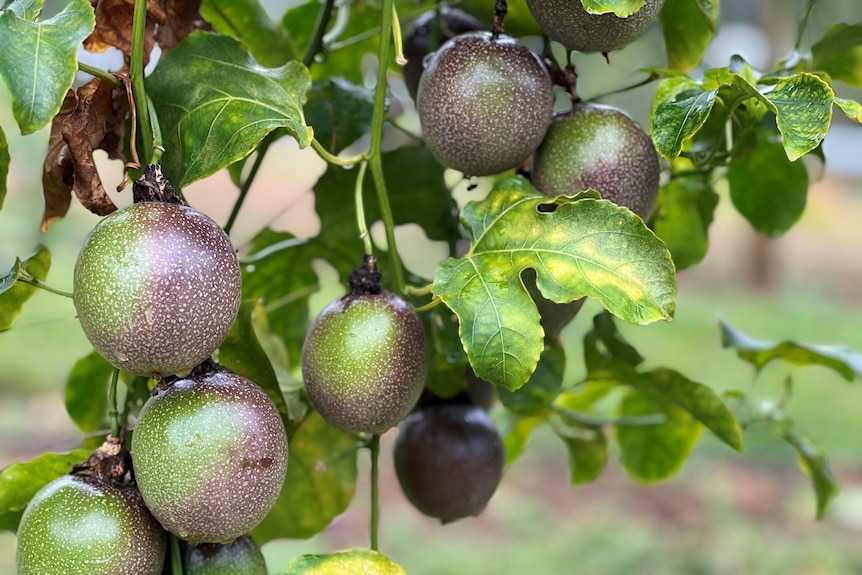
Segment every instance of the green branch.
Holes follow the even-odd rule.
[[[344,167],[350,167],[360,163],[369,159],[370,153],[364,153],[345,158],[338,157],[329,152],[318,140],[313,139],[311,144],[313,148],[320,156],[324,160],[331,165],[334,165]]]
[[[85,73],[108,82],[114,87],[118,88],[123,86],[123,82],[118,78],[112,74],[99,68],[80,62],[77,62],[78,70]]]
[[[143,153],[143,164],[147,165],[152,161],[153,132],[144,82],[144,57],[147,11],[147,0],[136,0],[134,10],[132,47],[130,65],[130,77],[138,126],[144,146]]]

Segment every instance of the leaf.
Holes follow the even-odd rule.
[[[703,428],[690,414],[680,407],[662,398],[651,395],[637,389],[632,389],[624,397],[619,406],[619,416],[629,416],[651,414],[660,411],[666,414],[668,421],[660,425],[638,426],[625,426],[617,428],[617,439],[621,452],[621,463],[631,477],[640,482],[649,483],[663,480],[675,474],[683,465],[698,439]]]
[[[545,416],[562,388],[566,360],[565,352],[559,341],[552,340],[546,343],[536,368],[529,380],[524,386],[514,391],[510,391],[502,388],[497,391],[501,403],[512,412],[524,416]]]
[[[107,428],[109,424],[108,413],[108,396],[109,382],[114,369],[96,350],[76,362],[67,379],[65,390],[65,403],[67,412],[72,420],[83,433],[91,432]]]
[[[385,556],[375,551],[364,549],[350,550],[329,555],[302,555],[295,558],[291,561],[284,575],[406,575],[404,570]]]
[[[63,10],[48,20],[35,22],[39,10],[33,10],[30,3],[18,0],[0,14],[0,73],[12,96],[13,113],[23,135],[32,133],[47,125],[60,109],[67,90],[71,87],[77,69],[76,56],[77,48],[93,29],[95,24],[94,12],[89,0],[71,0]]]
[[[501,411],[495,421],[495,423],[499,431],[505,454],[505,465],[508,466],[513,463],[524,453],[532,431],[539,425],[545,422],[545,418],[541,417],[526,417],[518,416],[508,411]]]
[[[180,188],[205,177],[247,156],[269,132],[277,128],[286,128],[302,147],[308,146],[313,136],[312,130],[306,126],[302,109],[311,81],[306,68],[294,60],[279,68],[264,68],[254,61],[234,39],[196,30],[163,58],[148,79],[146,92],[151,96],[158,114],[166,151],[162,166],[167,178]]]
[[[862,105],[859,103],[853,100],[835,97],[835,103],[849,119],[862,123]]]
[[[208,25],[200,16],[199,11],[201,0],[165,0],[164,5],[168,16],[166,22],[157,28],[155,38],[164,54],[170,51],[194,30]]]
[[[793,447],[796,452],[800,466],[805,474],[810,475],[816,498],[816,516],[818,520],[823,519],[829,502],[837,496],[840,490],[836,479],[832,473],[824,450],[808,438],[798,436],[787,432],[782,438]]]
[[[597,298],[613,313],[633,323],[644,324],[672,317],[675,303],[676,278],[672,262],[665,247],[634,214],[607,201],[591,198],[575,200],[564,196],[550,200],[520,178],[508,178],[501,181],[482,202],[470,202],[461,213],[462,224],[470,236],[472,247],[463,258],[449,260],[437,267],[433,293],[458,315],[462,342],[477,376],[490,382],[514,390],[526,383],[536,367],[542,348],[543,335],[537,310],[519,276],[527,267],[537,271],[537,285],[543,296],[560,304],[587,296]]]
[[[219,363],[241,376],[251,380],[264,390],[278,409],[285,427],[288,438],[292,438],[299,422],[292,419],[271,363],[256,335],[252,321],[252,316],[257,306],[257,300],[246,300],[241,303],[237,318],[226,338],[219,348],[218,353]]]
[[[0,209],[2,209],[4,200],[7,192],[7,181],[10,162],[11,160],[9,152],[8,143],[4,132],[1,125],[0,127]]]
[[[644,6],[645,0],[580,0],[586,12],[593,14],[598,14],[613,13],[620,18],[626,18],[639,11]]]
[[[829,129],[834,101],[834,92],[826,82],[817,76],[809,73],[803,73],[780,80],[771,91],[764,94],[776,115],[778,128],[783,137],[783,145],[788,159],[792,162],[818,147]]]
[[[727,172],[733,204],[758,232],[767,237],[773,237],[783,234],[795,224],[804,212],[808,188],[808,172],[803,162],[789,162],[781,144],[769,142],[762,139],[749,154],[731,164]]]
[[[679,155],[687,139],[694,135],[706,122],[718,91],[715,89],[705,92],[696,81],[686,76],[677,76],[665,79],[660,83],[653,101],[651,115],[652,137],[658,151],[664,158],[671,160]]]
[[[610,361],[633,367],[642,363],[644,359],[636,349],[624,339],[617,329],[613,318],[608,312],[602,312],[593,317],[593,327],[584,337],[584,350],[585,364],[589,372],[604,366]]]
[[[284,29],[275,24],[257,0],[204,0],[201,4],[201,16],[211,23],[215,31],[228,36],[232,36],[241,41],[243,47],[262,65],[268,67],[275,67],[283,65],[291,60],[299,60],[298,52]]]
[[[439,306],[426,313],[420,315],[427,336],[426,340],[427,356],[429,360],[428,376],[425,385],[426,389],[435,395],[442,398],[450,398],[466,391],[468,384],[468,377],[475,377],[474,373],[467,376],[468,364],[458,334],[458,328],[457,317],[444,306]]]
[[[862,24],[837,23],[829,27],[821,40],[812,46],[812,69],[825,72],[834,79],[839,80],[856,87],[862,87]]]
[[[598,478],[607,463],[607,441],[604,433],[600,427],[577,427],[567,426],[567,431],[554,429],[567,447],[570,473],[570,485],[579,485],[591,482]]]
[[[837,346],[802,344],[788,339],[779,343],[756,340],[733,328],[723,320],[719,320],[722,338],[722,348],[734,348],[740,358],[752,364],[759,371],[772,360],[782,360],[792,365],[802,366],[817,365],[832,369],[849,381],[862,377],[862,354],[845,346]]]
[[[261,524],[252,531],[254,538],[261,545],[270,540],[280,538],[307,538],[321,531],[329,525],[333,519],[347,508],[355,492],[357,440],[325,422],[317,412],[310,412],[308,416],[300,425],[290,443],[289,463],[283,489],[273,508]]]
[[[39,288],[19,280],[24,275],[28,275],[33,278],[40,281],[44,280],[50,267],[51,260],[49,251],[41,245],[34,254],[22,261],[18,258],[10,271],[0,279],[0,332],[8,330],[20,313],[24,304],[35,292]]]
[[[706,177],[676,177],[660,188],[651,226],[655,233],[665,244],[672,255],[677,270],[685,269],[701,262],[707,253],[709,246],[709,229],[719,197]]]
[[[331,78],[326,81],[313,87],[306,106],[306,115],[309,125],[313,127],[316,137],[330,153],[336,154],[365,134],[370,132],[374,97],[373,91],[350,83],[340,78]]]
[[[134,3],[127,0],[100,0],[94,4],[96,21],[96,26],[91,35],[84,40],[84,48],[90,52],[101,53],[112,47],[119,49],[127,59],[131,57],[133,41],[133,27]],[[148,64],[155,41],[154,32],[157,24],[161,26],[166,20],[166,14],[160,2],[147,1],[147,7],[146,28],[144,34],[143,59],[144,67]]]
[[[707,46],[715,33],[719,14],[719,0],[665,0],[664,4],[659,16],[664,37],[669,67],[686,72],[690,71],[701,62]]]
[[[90,454],[90,449],[79,449],[66,454],[46,453],[29,462],[12,464],[0,473],[0,531],[17,530],[20,519],[27,505],[32,498],[42,487],[72,470],[72,466],[85,460]]]

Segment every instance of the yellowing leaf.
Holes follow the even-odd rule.
[[[342,552],[329,555],[302,555],[292,560],[287,569],[282,575],[406,575],[404,570],[385,556],[375,551],[364,549],[358,549],[350,551]]]

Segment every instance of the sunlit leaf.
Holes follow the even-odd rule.
[[[812,66],[814,70],[826,72],[835,80],[839,80],[856,87],[862,87],[862,23],[853,24],[839,23],[829,27],[822,39],[812,46]]]
[[[94,28],[95,20],[93,8],[88,0],[71,0],[63,10],[48,20],[35,21],[40,10],[34,10],[31,2],[18,0],[7,9],[0,12],[0,73],[11,94],[13,113],[23,135],[30,134],[47,125],[59,110],[67,91],[71,87],[77,68],[76,55],[78,47]]]
[[[808,438],[798,436],[792,433],[788,433],[783,436],[784,440],[792,446],[796,452],[800,466],[804,472],[811,478],[816,497],[817,519],[823,519],[828,503],[839,494],[839,487],[836,479],[832,473],[824,450]]]
[[[546,343],[536,368],[529,380],[525,385],[513,392],[501,387],[497,392],[501,403],[512,412],[524,416],[540,416],[547,413],[562,388],[566,360],[565,352],[559,341],[551,340]]]
[[[39,490],[48,483],[71,471],[74,465],[83,461],[91,454],[89,449],[79,449],[66,454],[46,453],[31,461],[13,464],[3,470],[0,474],[0,531],[11,530],[17,530],[20,519],[28,503]]]
[[[538,324],[539,314],[519,275],[528,267],[537,271],[537,287],[547,299],[562,303],[588,296],[599,299],[611,312],[633,323],[643,324],[672,317],[675,303],[675,271],[666,248],[634,214],[609,202],[592,198],[574,199],[563,196],[550,200],[520,178],[509,178],[500,182],[483,202],[470,202],[461,213],[462,224],[471,238],[472,247],[464,257],[449,260],[437,267],[433,293],[458,315],[462,342],[477,376],[490,382],[514,390],[526,383],[535,368],[542,350],[543,332]]]
[[[366,549],[356,549],[329,555],[302,555],[292,560],[283,575],[406,575],[405,571],[398,565],[378,552]]]
[[[853,100],[835,97],[835,103],[849,119],[862,123],[862,105],[859,103]]]
[[[845,346],[803,344],[788,340],[780,342],[767,342],[754,339],[733,328],[722,320],[719,320],[722,334],[722,347],[735,349],[739,357],[755,366],[758,371],[773,360],[782,360],[792,365],[802,366],[817,365],[829,368],[837,372],[849,382],[862,377],[862,353]]]
[[[213,27],[219,33],[237,38],[259,63],[268,67],[275,67],[283,65],[288,61],[297,59],[297,51],[284,29],[276,25],[270,18],[258,0],[202,0],[200,8],[201,14]]]
[[[607,447],[607,440],[601,427],[571,426],[564,428],[557,426],[555,430],[566,446],[568,451],[570,482],[573,486],[591,482],[598,478],[605,466],[608,458]]]
[[[665,79],[660,84],[653,102],[651,115],[652,137],[658,151],[664,158],[670,160],[679,155],[686,141],[698,131],[707,120],[718,90],[704,91],[696,81],[686,76],[678,76]]]
[[[76,362],[67,379],[65,390],[65,402],[67,413],[82,432],[91,432],[108,428],[108,394],[109,382],[114,369],[96,350]]]
[[[664,37],[669,67],[687,72],[699,64],[711,39],[715,34],[719,11],[719,0],[665,0],[662,10],[659,16]]]
[[[247,156],[268,133],[278,128],[286,128],[297,140],[302,148],[309,145],[313,135],[312,130],[304,123],[303,106],[311,82],[307,69],[294,60],[279,68],[264,68],[250,57],[235,39],[196,30],[163,58],[148,79],[147,90],[153,101],[158,114],[165,148],[162,167],[167,178],[180,187],[207,176]]]
[[[613,13],[620,18],[627,18],[641,9],[645,5],[645,0],[580,0],[586,12],[593,14],[598,14]]]
[[[316,412],[311,412],[300,425],[290,443],[289,464],[283,488],[275,505],[261,524],[252,531],[254,538],[259,544],[278,538],[307,538],[323,530],[334,518],[345,510],[352,499],[355,489],[358,440],[326,423]]]
[[[18,259],[10,271],[0,277],[0,332],[8,330],[21,312],[22,307],[38,288],[34,286],[19,280],[23,273],[39,281],[44,280],[50,267],[51,259],[49,251],[41,245],[34,254],[22,261]]]
[[[515,462],[525,451],[532,432],[536,427],[547,420],[543,417],[526,417],[518,416],[504,409],[495,419],[495,423],[501,438],[505,454],[505,465],[508,466]]]
[[[653,214],[652,229],[670,250],[674,263],[678,270],[686,269],[701,262],[709,248],[709,229],[719,197],[706,177],[677,177],[661,187]]]
[[[783,137],[783,146],[789,160],[794,161],[818,147],[826,134],[830,125],[834,100],[834,91],[824,80],[813,74],[803,73],[780,80],[771,91],[765,92],[764,96],[770,103],[775,113],[778,128]]]

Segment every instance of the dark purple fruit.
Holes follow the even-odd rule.
[[[212,219],[190,207],[166,203],[147,202],[134,204],[103,219],[92,231],[80,253],[74,273],[74,302],[82,328],[92,344],[112,365],[126,372],[145,376],[185,373],[211,355],[225,338],[235,319],[240,301],[241,279],[237,257],[228,237]]]
[[[243,536],[226,545],[205,543],[197,546],[182,544],[181,550],[183,570],[183,575],[267,575],[267,569],[265,561],[260,549],[250,536]]]
[[[549,74],[540,59],[518,40],[504,35],[494,38],[490,32],[475,32],[459,36],[445,43],[428,62],[419,84],[417,107],[426,144],[439,162],[470,176],[496,174],[516,167],[530,156],[543,139],[552,117],[554,96]]]
[[[645,220],[650,216],[659,191],[660,167],[657,152],[651,139],[636,122],[619,109],[593,103],[578,103],[570,111],[556,116],[544,140],[533,156],[532,183],[548,196],[572,195],[589,188],[597,190],[603,198],[628,208]]]
[[[493,495],[501,479],[504,461],[504,450],[499,436],[487,413],[481,407],[457,403],[429,406],[413,412],[399,427],[399,434],[394,447],[394,463],[399,482],[406,497],[420,512],[446,523],[465,517],[479,515]]]
[[[430,10],[421,14],[414,22],[407,35],[404,44],[404,53],[407,63],[402,67],[405,83],[411,97],[415,102],[417,98],[419,82],[425,68],[425,59],[428,53],[443,45],[447,40],[462,34],[486,29],[485,25],[477,19],[461,10],[440,5],[438,18],[438,10]],[[432,37],[436,27],[436,36],[432,45]]]
[[[88,475],[65,475],[44,486],[32,499],[25,510],[18,529],[17,552],[17,571],[19,575],[161,575],[167,547],[166,534],[147,509],[138,491],[132,486],[109,482]]]
[[[400,422],[418,401],[426,379],[426,345],[424,329],[418,316],[403,299],[387,291],[374,295],[347,295],[332,302],[321,311],[308,330],[302,352],[302,374],[309,399],[324,419],[334,426],[349,432],[381,433]]]
[[[132,436],[131,453],[139,489],[150,510],[165,528],[191,543],[228,543],[252,530],[266,516],[278,497],[285,477],[288,450],[284,427],[277,408],[262,389],[247,379],[230,372],[224,371],[177,381],[150,398],[144,406]]]
[[[599,52],[606,53],[623,48],[641,37],[657,17],[665,0],[647,0],[639,10],[626,18],[620,18],[613,13],[598,14],[590,14],[584,8],[581,0],[526,0],[530,10],[543,30],[550,38],[559,42],[569,49],[584,52]]]

